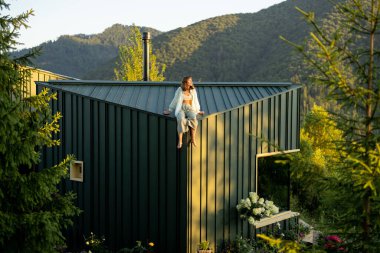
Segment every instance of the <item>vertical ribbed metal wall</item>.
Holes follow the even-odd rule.
[[[236,206],[239,200],[248,196],[249,191],[256,191],[256,154],[296,149],[299,148],[299,107],[300,97],[298,89],[259,101],[221,114],[209,116],[200,121],[198,132],[198,139],[199,147],[189,150],[188,168],[188,228],[187,232],[188,244],[187,253],[196,252],[197,243],[206,239],[210,241],[214,249],[220,246],[223,240],[235,239],[236,235],[249,235],[251,232],[247,222],[243,222],[237,217]]]
[[[24,80],[22,86],[23,84],[23,91],[25,96],[32,96],[36,95],[36,86],[35,81],[41,81],[58,80],[62,80],[73,79],[73,78],[57,74],[47,71],[39,69],[37,69],[29,67],[21,67],[20,70],[20,74],[23,76]]]
[[[144,244],[147,240],[155,242],[157,252],[184,252],[186,248],[186,147],[181,153],[176,150],[176,123],[173,118],[163,117],[80,96],[66,92],[58,91],[58,100],[52,103],[53,112],[62,111],[63,118],[60,123],[61,128],[60,137],[62,145],[57,148],[45,150],[41,167],[50,166],[59,161],[68,154],[74,154],[77,160],[84,161],[84,183],[67,180],[62,184],[62,191],[74,191],[77,195],[77,206],[84,211],[75,221],[75,227],[68,238],[74,248],[83,249],[83,235],[87,236],[92,232],[99,236],[104,235],[110,248],[114,250],[134,246],[136,240],[141,240]]]
[[[63,115],[60,136],[62,143],[60,147],[47,150],[44,154],[42,166],[50,166],[60,161],[67,154],[75,154],[78,160],[84,161],[84,183],[66,180],[62,185],[62,190],[72,190],[78,194],[77,205],[84,211],[76,221],[76,226],[69,239],[77,246],[81,245],[83,236],[93,232],[99,236],[104,235],[112,249],[133,246],[136,240],[150,240],[156,243],[156,252],[196,252],[196,244],[203,240],[209,240],[214,248],[221,245],[223,240],[234,239],[236,235],[248,235],[252,233],[247,223],[241,222],[237,215],[235,207],[239,200],[256,189],[256,154],[297,149],[299,145],[299,113],[300,92],[299,88],[222,113],[208,116],[200,120],[197,133],[198,147],[189,149],[185,145],[179,153],[176,148],[176,123],[174,119],[128,108],[58,90],[58,100],[52,103],[53,112],[61,111]]]

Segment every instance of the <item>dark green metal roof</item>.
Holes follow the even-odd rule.
[[[40,85],[78,94],[89,97],[146,111],[153,113],[162,114],[163,110],[168,107],[180,82],[131,82],[109,81],[94,81],[72,80],[57,80],[59,81],[40,82],[36,82]],[[289,83],[247,82],[204,82],[195,84],[197,90],[201,108],[208,115],[227,111],[253,102],[259,100],[292,90],[300,88],[300,86]]]

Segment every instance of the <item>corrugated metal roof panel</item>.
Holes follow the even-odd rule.
[[[173,82],[151,83],[136,82],[86,81],[52,81],[48,82],[39,82],[38,84],[98,99],[154,113],[161,114],[169,105],[179,85]],[[299,86],[288,83],[235,83],[195,83],[201,108],[207,114],[212,114],[225,111],[268,97],[293,89],[299,88]]]

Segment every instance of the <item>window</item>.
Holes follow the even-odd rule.
[[[74,181],[83,182],[83,161],[74,161],[71,163],[70,170],[70,180]]]
[[[257,192],[259,196],[265,199],[271,200],[280,208],[280,212],[290,210],[290,174],[289,161],[283,153],[276,152],[276,153],[261,154],[257,156]],[[290,152],[299,151],[299,150],[290,151]]]

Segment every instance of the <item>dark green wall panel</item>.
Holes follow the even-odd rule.
[[[61,122],[61,136],[62,146],[61,151],[55,150],[45,150],[45,163],[61,160],[67,154],[74,154],[77,160],[84,161],[84,182],[66,180],[62,190],[73,191],[77,194],[76,204],[84,211],[75,221],[75,225],[69,234],[70,245],[74,248],[83,248],[83,235],[87,237],[91,231],[100,236],[104,235],[108,246],[112,249],[117,249],[134,246],[136,240],[156,242],[156,252],[174,252],[179,249],[186,250],[186,235],[187,171],[187,147],[178,152],[176,148],[176,123],[172,118],[159,117],[143,112],[120,107],[112,104],[86,98],[63,92],[60,100],[51,104],[54,112],[61,111],[63,115]]]
[[[180,150],[176,150],[176,122],[172,118],[164,117],[102,101],[60,91],[59,100],[51,104],[53,112],[61,111],[64,117],[61,121],[62,148],[45,150],[44,159],[45,164],[61,160],[67,154],[73,154],[84,163],[84,182],[67,181],[62,186],[62,190],[72,190],[78,194],[77,204],[85,211],[75,220],[76,224],[70,235],[72,246],[80,249],[83,236],[93,232],[99,236],[104,235],[110,248],[115,249],[134,246],[136,240],[156,242],[156,252],[195,252],[197,243],[203,240],[209,240],[213,247],[219,246],[222,240],[234,239],[237,234],[252,234],[251,228],[239,219],[235,208],[238,201],[256,188],[256,154],[299,148],[299,91],[293,91],[255,102],[218,115],[210,115],[199,121],[197,136],[198,147],[185,146]]]
[[[233,239],[238,235],[250,235],[254,232],[247,222],[242,222],[236,213],[236,205],[240,199],[247,197],[249,192],[256,191],[256,155],[299,148],[299,91],[282,94],[231,110],[221,115],[212,115],[201,121],[198,139],[202,142],[198,148],[191,148],[188,154],[190,159],[189,168],[188,210],[188,253],[195,252],[197,243],[203,240],[209,240],[214,248],[220,246],[222,241]]]
[[[83,160],[87,163],[83,165],[89,168],[93,167],[92,165],[92,161],[91,157],[92,153],[91,148],[92,150],[91,127],[91,103],[89,99],[84,99],[83,104]],[[84,209],[89,211],[84,218],[84,224],[88,224],[91,226],[85,226],[83,230],[85,234],[89,234],[93,229],[92,223],[93,213],[92,204],[93,194],[92,187],[94,179],[93,174],[90,170],[84,170],[84,179],[90,182],[84,185],[84,192],[86,193],[84,197]]]

